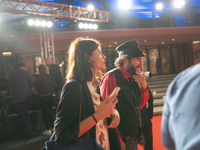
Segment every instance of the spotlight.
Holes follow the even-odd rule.
[[[47,23],[47,27],[49,27],[49,28],[53,26],[51,25],[53,25],[51,21],[48,21]]]
[[[98,28],[97,24],[94,24],[93,27],[94,31],[95,30]]]
[[[41,24],[39,20],[36,20],[35,22],[35,26],[37,26],[37,27],[41,25],[39,24]]]
[[[125,10],[130,8],[131,6],[131,0],[119,0],[118,5],[121,9]]]
[[[84,29],[88,29],[88,27],[89,27],[87,23],[84,24]]]
[[[185,1],[183,0],[176,0],[174,1],[174,5],[176,8],[180,8],[183,7],[185,5]]]
[[[94,10],[94,6],[90,4],[87,6],[87,8],[89,11],[93,11]]]
[[[157,3],[156,5],[156,9],[162,10],[161,9],[163,8],[163,4],[161,3]]]
[[[44,21],[41,21],[41,26],[44,27],[47,25],[46,21],[42,20]]]
[[[93,25],[91,24],[89,24],[89,29],[93,29]]]
[[[29,26],[33,26],[34,24],[34,20],[33,19],[29,19],[28,22],[28,23]]]
[[[83,23],[79,23],[79,28],[82,29],[83,29],[84,25]]]

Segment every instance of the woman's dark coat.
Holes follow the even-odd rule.
[[[61,146],[66,146],[75,144],[77,140],[79,132],[79,112],[80,104],[81,92],[81,88],[78,82],[74,80],[71,80],[66,83],[63,88],[61,96],[60,103],[57,109],[56,119],[55,124],[55,139],[57,144]],[[85,82],[81,82],[83,94],[83,97],[85,101],[86,106],[86,110],[87,116],[89,116],[95,112],[94,109],[93,103],[90,92]],[[110,148],[112,150],[120,150],[121,148],[119,139],[118,134],[116,129],[112,129],[108,129],[109,134]],[[89,131],[91,137],[95,140],[96,140],[96,126],[93,126]],[[81,113],[82,118],[83,120],[83,113]]]

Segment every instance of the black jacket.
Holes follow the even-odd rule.
[[[44,96],[51,95],[55,93],[54,88],[56,87],[56,83],[52,75],[47,74],[43,75],[43,76],[39,74],[36,78],[35,86],[38,92],[39,97],[40,96]]]
[[[149,88],[149,98],[148,102],[148,106],[147,110],[145,105],[141,110],[141,114],[142,118],[143,119],[145,115],[149,115],[147,116],[152,119],[153,115],[153,96],[150,90]]]
[[[79,116],[80,98],[81,92],[79,83],[74,80],[71,80],[66,83],[63,88],[61,94],[61,98],[60,103],[57,109],[56,119],[55,124],[55,139],[57,144],[61,146],[66,146],[75,144],[78,138],[79,128]],[[85,101],[87,117],[94,113],[94,109],[93,102],[91,97],[90,92],[85,82],[81,82],[83,93],[83,97]],[[110,146],[111,150],[120,150],[121,148],[118,134],[116,129],[108,129],[109,135]],[[96,128],[94,125],[89,131],[91,137],[95,140],[96,138]],[[82,120],[83,118],[83,112],[82,114]]]
[[[129,135],[135,138],[137,137],[140,132],[141,122],[141,114],[140,107],[141,97],[140,93],[139,86],[135,81],[131,81],[134,83],[132,84],[130,84],[126,78],[125,80],[123,75],[119,69],[116,68],[112,70],[109,72],[113,73],[117,81],[117,86],[119,86],[121,88],[119,92],[117,97],[119,102],[116,104],[116,108],[119,112],[121,120],[119,125],[118,128],[119,131],[125,133],[123,134]]]
[[[60,70],[60,67],[56,64],[52,64],[49,69],[50,74],[53,76],[56,82],[56,84],[57,86],[55,90],[56,92],[61,91],[62,88],[64,84],[64,80]]]

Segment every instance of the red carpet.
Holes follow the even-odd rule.
[[[162,116],[161,115],[159,116],[154,116],[152,120],[153,128],[153,150],[168,150],[162,145],[161,136],[161,120]],[[138,150],[143,150],[143,146],[142,146],[138,144]]]

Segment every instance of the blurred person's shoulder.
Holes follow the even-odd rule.
[[[197,65],[194,65],[186,69],[180,73],[179,73],[175,79],[175,80],[181,84],[186,83],[184,82],[188,82],[192,80],[194,81],[195,80],[199,80],[200,78],[200,64],[195,64]]]
[[[175,93],[179,90],[180,93],[185,91],[184,89],[190,86],[190,88],[196,88],[198,84],[197,84],[198,82],[200,86],[200,64],[196,64],[198,65],[194,65],[184,70],[178,74],[170,84],[168,88],[168,94],[172,95],[170,96],[177,94]]]

